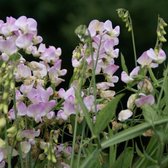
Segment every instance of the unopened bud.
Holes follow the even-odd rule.
[[[2,109],[5,115],[6,114],[8,113],[8,105],[7,104],[3,104],[3,109]]]
[[[7,93],[9,92],[4,92],[2,98],[3,100],[7,100],[9,94]]]
[[[127,108],[133,110],[133,109],[135,105],[135,101],[137,97],[137,95],[136,94],[132,94],[128,99],[127,104]]]
[[[5,117],[1,117],[3,118],[0,118],[0,129],[4,127],[6,125],[6,121]]]
[[[144,81],[139,82],[137,87],[139,88],[137,89],[141,89],[142,92],[147,93],[151,93],[153,91],[153,87],[151,82],[147,79],[142,80]]]
[[[5,141],[0,138],[0,148],[4,147],[6,143],[5,142]]]
[[[44,160],[45,158],[45,154],[43,153],[42,152],[39,156],[40,161],[41,160]]]
[[[16,126],[14,126],[10,127],[8,130],[7,128],[7,133],[10,134],[16,134],[17,130]]]

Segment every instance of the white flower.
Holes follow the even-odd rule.
[[[128,109],[124,110],[121,110],[118,116],[118,120],[120,121],[124,121],[131,117],[133,114],[133,112]]]

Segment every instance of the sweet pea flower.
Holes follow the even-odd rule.
[[[62,98],[66,101],[72,103],[74,103],[75,99],[75,91],[73,87],[70,87],[66,92],[62,87],[58,92],[58,96],[59,94],[60,98]]]
[[[89,111],[93,111],[94,103],[95,99],[93,95],[91,95],[84,97],[84,99],[83,100],[85,105],[88,110]]]
[[[113,39],[109,39],[111,40],[106,40],[104,43],[104,49],[107,54],[108,55],[112,57],[113,58],[118,58],[119,53],[119,49],[114,49],[114,45],[117,45],[117,43],[115,43]]]
[[[100,93],[101,98],[106,98],[104,99],[111,100],[113,97],[114,99],[115,91],[111,90],[110,90],[101,90]]]
[[[9,56],[17,52],[18,50],[16,46],[15,41],[16,40],[15,37],[9,37],[6,39],[0,39],[0,52],[7,54]]]
[[[121,110],[119,114],[118,115],[118,120],[122,122],[130,118],[133,114],[133,112],[131,110],[127,109],[125,110]]]
[[[152,95],[146,95],[142,93],[138,95],[141,96],[135,100],[135,103],[137,107],[140,107],[146,104],[153,105],[155,102],[154,96]]]
[[[105,21],[104,25],[103,25],[105,30],[111,35],[109,36],[115,37],[119,36],[120,32],[120,28],[121,27],[117,26],[113,29],[112,22],[110,20],[106,20],[108,21]]]
[[[97,33],[102,34],[103,34],[104,29],[103,22],[101,22],[97,20],[92,20],[89,25],[88,28],[89,32],[91,36],[92,37],[96,36]]]
[[[31,129],[26,129],[28,130],[23,130],[20,135],[22,138],[33,139],[36,137],[38,137],[40,134],[40,130],[35,131],[33,128],[33,130]]]
[[[62,69],[61,71],[61,60],[57,60],[53,66],[48,69],[49,79],[50,77],[51,82],[57,86],[58,85],[63,81],[65,81],[59,77],[61,76],[64,76],[67,72],[67,70],[66,69]]]
[[[119,66],[114,64],[111,64],[107,65],[107,66],[103,68],[103,73],[107,74],[108,75],[113,75],[119,68]]]
[[[33,35],[31,34],[22,34],[16,39],[15,43],[18,48],[26,49],[27,48],[32,45],[32,43]]]
[[[47,74],[47,69],[46,65],[42,62],[40,62],[32,61],[32,63],[31,61],[29,65],[32,71],[34,76],[38,78],[42,78],[46,76]]]
[[[18,29],[16,25],[15,24],[16,19],[12,17],[6,17],[6,23],[5,23],[1,21],[0,32],[2,34],[6,37],[12,35],[12,33],[17,31]]]
[[[151,47],[147,52],[147,55],[155,62],[159,64],[160,64],[165,61],[166,57],[166,56],[165,52],[161,49],[160,48],[158,52],[154,51]]]
[[[34,34],[32,35],[36,35],[37,33],[37,22],[32,18],[27,18],[26,16],[22,16],[20,17],[15,21],[15,25],[21,30],[22,30],[24,34],[29,33]]]
[[[133,110],[133,109],[135,105],[135,101],[137,98],[137,94],[131,94],[131,95],[128,99],[127,104],[127,108]]]
[[[27,116],[34,118],[37,123],[40,122],[42,122],[42,117],[43,117],[49,113],[56,104],[57,103],[53,100],[52,100],[48,102],[43,103],[45,102],[41,102],[36,104],[30,104],[27,109]]]
[[[53,89],[50,87],[49,87],[45,90],[42,86],[38,85],[37,88],[33,88],[28,92],[27,96],[31,102],[35,104],[38,103],[43,102],[47,102],[49,101],[49,97],[53,94]]]
[[[34,131],[36,130],[23,130],[20,135],[22,138],[26,138],[27,140],[21,142],[21,149],[24,154],[26,154],[30,151],[31,147],[31,145],[34,145],[35,143],[34,138],[39,136],[40,134],[40,130]]]
[[[110,82],[101,82],[96,84],[97,88],[97,89],[102,90],[106,90],[110,88],[110,87],[114,87],[114,84]]]
[[[30,68],[26,65],[25,66],[22,62],[22,64],[19,64],[17,67],[15,74],[15,78],[18,82],[19,81],[23,79],[29,78],[31,76],[31,72]]]
[[[158,64],[156,63],[151,62],[153,61],[152,58],[150,58],[148,54],[149,52],[149,50],[144,52],[143,53],[137,60],[137,61],[142,67],[143,69],[144,66],[148,66],[149,67],[154,68],[158,67]]]
[[[151,93],[154,89],[153,90],[153,86],[150,80],[148,79],[144,79],[144,80],[139,82],[137,86],[139,90],[140,88],[141,92],[147,93]]]
[[[66,101],[63,103],[63,107],[61,111],[60,109],[57,113],[57,119],[61,119],[66,120],[68,119],[70,115],[75,114],[75,107],[73,103]]]
[[[137,76],[140,69],[140,67],[139,66],[135,67],[131,72],[129,76],[124,70],[121,74],[121,79],[124,83],[128,83],[133,81],[136,76]]]
[[[49,48],[45,48],[44,44],[42,47],[42,45],[40,46],[39,47],[38,51],[42,53],[40,57],[40,59],[41,59],[46,62],[49,63],[53,62],[54,63],[57,61],[61,54],[62,53],[61,48],[57,48],[57,49],[53,46],[49,46]]]

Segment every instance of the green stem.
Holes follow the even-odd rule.
[[[155,76],[151,68],[149,67],[148,66],[148,71],[152,80],[154,82],[154,86],[155,84],[157,88],[159,85],[158,81]]]
[[[96,66],[97,62],[96,64],[97,61],[95,62],[94,61],[94,55],[93,57],[94,52],[93,54],[92,41],[91,37],[90,35],[89,47],[91,52],[92,64],[92,77],[91,84],[93,81],[93,88],[94,102],[94,111],[97,112],[97,104],[96,99],[97,91],[96,84],[96,80],[95,75],[96,77],[95,72],[95,71],[97,64]],[[99,54],[99,48],[98,51],[97,55],[98,55],[100,55]],[[97,59],[98,61],[98,56],[97,57]],[[100,45],[99,46],[100,48]]]
[[[70,164],[70,168],[73,168],[73,166],[75,151],[74,152],[75,149],[76,138],[77,130],[77,124],[78,126],[77,122],[78,114],[77,116],[78,112],[75,117],[75,124],[74,128],[73,137],[72,149],[71,160]]]
[[[134,55],[135,66],[137,66],[137,59],[136,48],[135,41],[134,32],[133,28],[132,21],[131,17],[129,17],[130,19],[131,29],[132,27],[131,32],[132,42]]]
[[[78,152],[77,165],[76,167],[79,168],[81,155],[82,147],[82,143],[84,136],[86,124],[84,121],[82,132],[80,143],[80,147]]]

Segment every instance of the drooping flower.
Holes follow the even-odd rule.
[[[131,110],[127,109],[125,110],[121,110],[119,114],[118,115],[118,120],[120,121],[124,121],[130,118],[133,114],[133,112]]]
[[[15,79],[18,81],[22,79],[25,79],[30,77],[31,76],[31,72],[30,68],[26,65],[25,66],[23,63],[21,65],[20,63],[17,67],[15,74]]]
[[[42,117],[46,116],[53,108],[56,104],[57,103],[53,100],[52,100],[48,102],[43,103],[45,102],[41,102],[36,104],[30,104],[27,109],[27,116],[34,118],[34,119],[38,124],[38,122],[42,122]]]
[[[121,79],[124,83],[128,83],[133,81],[136,76],[137,76],[140,69],[140,67],[139,66],[135,67],[131,72],[129,76],[124,70],[121,74]]]
[[[50,87],[49,87],[45,90],[42,86],[38,85],[37,88],[33,88],[28,92],[27,96],[31,102],[35,104],[38,103],[43,102],[47,102],[49,101],[49,97],[53,94],[53,89]]]
[[[155,62],[159,64],[160,64],[165,61],[166,57],[166,56],[165,52],[161,49],[158,50],[160,51],[155,51],[151,48],[147,51],[147,55]]]
[[[155,102],[154,96],[152,95],[146,95],[142,93],[143,94],[139,94],[140,97],[135,100],[135,103],[137,107],[140,107],[146,104],[153,105]]]

